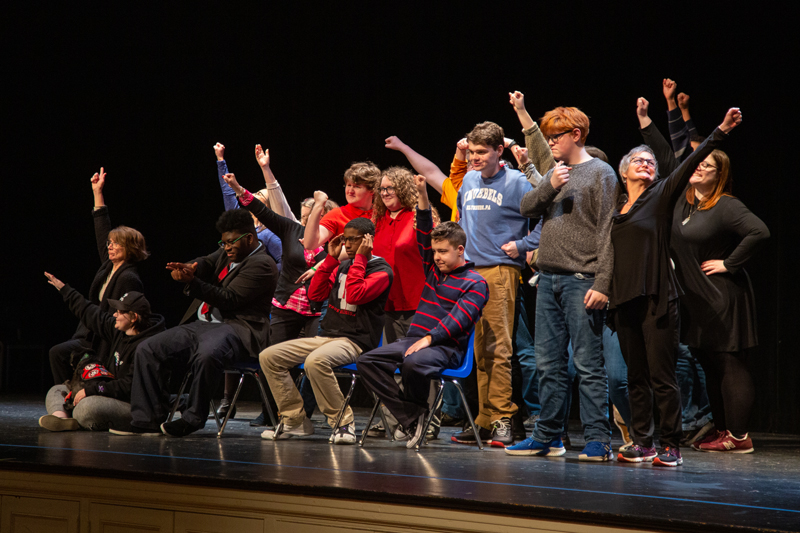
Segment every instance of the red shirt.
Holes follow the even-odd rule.
[[[319,224],[331,232],[330,239],[342,233],[346,224],[352,219],[361,217],[370,219],[372,216],[372,209],[365,211],[352,206],[349,203],[344,206],[337,208],[324,215]]]
[[[416,231],[414,226],[415,218],[415,212],[405,208],[393,219],[388,211],[376,224],[376,234],[374,240],[373,254],[385,259],[393,269],[393,280],[385,311],[413,311],[417,309],[424,286],[425,280],[425,271],[417,245]]]

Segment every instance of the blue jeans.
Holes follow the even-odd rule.
[[[705,373],[702,367],[690,352],[688,346],[679,343],[677,350],[677,377],[681,395],[682,409],[682,431],[692,431],[702,427],[712,420],[711,408],[707,394]]]
[[[442,400],[442,411],[455,419],[466,419],[466,414],[462,406],[460,395],[455,385],[448,381],[445,384]]]
[[[610,427],[608,419],[608,389],[603,353],[603,331],[605,319],[605,310],[586,310],[584,303],[584,297],[594,284],[594,276],[582,274],[568,274],[541,272],[539,280],[535,332],[535,348],[539,378],[539,391],[542,407],[533,435],[535,441],[546,443],[562,436],[569,387],[568,364],[568,347],[571,340],[574,351],[574,364],[579,383],[580,413],[586,441],[610,442]]]
[[[536,295],[535,289],[523,282],[517,292],[517,326],[515,336],[515,352],[519,360],[522,377],[522,394],[528,416],[539,415],[541,410],[538,388],[538,377],[535,353],[535,346],[531,331],[532,327],[531,320],[535,316],[530,316],[528,312],[535,312],[535,300],[531,302],[526,300],[535,299]]]

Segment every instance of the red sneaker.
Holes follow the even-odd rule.
[[[705,437],[691,444],[692,449],[699,451],[708,451],[701,448],[700,446],[704,444],[709,444],[724,437],[726,434],[726,432],[715,430],[709,432]]]
[[[700,451],[715,452],[739,453],[741,454],[754,452],[752,441],[747,433],[742,439],[735,438],[728,430],[722,434],[722,437],[712,442],[700,445]]]

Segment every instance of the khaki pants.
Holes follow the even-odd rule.
[[[479,414],[474,422],[478,425],[490,430],[493,421],[514,415],[519,408],[511,401],[512,391],[512,380],[511,359],[513,351],[512,339],[516,293],[519,283],[520,269],[505,265],[491,267],[483,267],[474,269],[487,280],[489,292],[489,298],[475,327],[475,341],[474,348],[476,365],[479,402]]]
[[[315,336],[283,342],[269,347],[260,353],[259,361],[282,416],[293,422],[305,416],[302,398],[288,371],[303,362],[306,375],[312,386],[318,406],[332,427],[344,402],[344,398],[333,372],[334,368],[355,362],[361,353],[359,346],[347,338],[336,338]],[[340,424],[345,425],[352,423],[354,419],[352,409],[348,406]]]

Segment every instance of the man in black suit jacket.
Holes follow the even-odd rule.
[[[268,345],[270,307],[278,276],[277,266],[258,239],[252,218],[245,209],[225,211],[216,223],[221,235],[220,250],[187,263],[168,263],[167,267],[176,281],[186,283],[184,293],[195,298],[179,325],[145,341],[137,347],[131,399],[132,431],[110,430],[116,434],[146,434],[160,431],[169,436],[183,437],[204,427],[208,416],[211,395],[220,385],[225,365],[258,353]],[[169,368],[175,360],[187,362],[192,375],[188,404],[180,419],[162,424],[168,413],[168,396]]]

